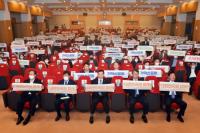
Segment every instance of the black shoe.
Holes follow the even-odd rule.
[[[69,113],[66,113],[66,121],[69,121],[70,119]]]
[[[142,121],[143,119],[144,123],[148,123],[148,119],[147,119],[146,115],[142,115]]]
[[[94,122],[94,117],[92,116],[91,115],[89,120],[90,124],[93,124]]]
[[[61,116],[56,115],[58,116],[55,118],[55,121],[59,121],[61,117]]]
[[[110,116],[106,116],[106,122],[107,124],[110,123]]]
[[[169,122],[171,121],[171,119],[170,115],[167,115],[166,121]]]
[[[183,123],[184,121],[185,120],[181,117],[183,116],[177,116],[177,118],[179,121]]]
[[[20,117],[18,117],[16,124],[17,125],[19,125],[24,119],[22,116]]]
[[[24,120],[23,125],[27,125],[29,122],[31,117],[29,116]]]
[[[130,117],[130,123],[134,123],[134,116],[132,114]]]

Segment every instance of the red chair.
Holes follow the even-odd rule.
[[[123,78],[124,77],[118,76],[114,76],[112,79],[112,83],[116,84],[115,85],[115,90],[111,95],[111,108],[113,111],[120,112],[124,110],[126,106],[126,95],[124,91],[122,86]]]
[[[197,99],[200,99],[200,71],[199,71],[196,77],[196,79],[193,86],[193,90],[194,94]]]
[[[77,89],[76,102],[76,106],[78,110],[82,112],[89,111],[90,107],[90,93],[84,91],[86,90],[84,88],[85,84],[91,84],[91,81],[89,76],[80,76],[77,82]]]
[[[37,70],[37,78],[41,80],[42,80],[49,75],[49,69],[48,68],[44,68],[40,70]]]
[[[153,84],[151,91],[150,89],[150,93],[147,94],[147,99],[149,106],[149,110],[150,112],[154,112],[160,110],[160,96],[159,85],[159,81],[157,77],[153,76],[149,76],[144,79],[147,81],[152,81],[152,86]]]
[[[108,70],[108,64],[103,61],[101,61],[98,66],[98,70]]]
[[[124,60],[124,61],[121,65],[121,70],[126,70],[133,71],[133,67],[131,63],[129,62],[127,61],[129,60]]]
[[[21,74],[21,68],[19,62],[16,58],[11,58],[9,62],[9,67],[10,75],[13,76]]]
[[[187,75],[184,63],[182,60],[178,60],[176,65],[175,70],[176,80],[179,82],[185,82],[187,78]]]

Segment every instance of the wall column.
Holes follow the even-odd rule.
[[[175,35],[178,36],[185,36],[185,32],[186,24],[187,14],[185,13],[180,13],[178,10],[176,18],[176,24]]]
[[[196,16],[194,30],[193,36],[193,40],[198,41],[200,42],[200,3],[198,3],[198,7],[196,12]]]
[[[0,34],[0,42],[1,42],[9,44],[13,41],[13,38],[12,27],[10,13],[8,9],[7,0],[4,0],[5,9],[1,11],[0,12],[0,25],[1,29]]]
[[[171,27],[172,20],[172,16],[164,16],[164,20],[165,20],[161,29],[161,34],[166,35],[170,35]]]
[[[20,25],[21,29],[21,33],[22,37],[31,37],[33,34],[32,26],[31,17],[30,11],[29,9],[27,14],[21,14],[21,27]]]
[[[37,16],[37,33],[40,33],[40,31],[45,32],[46,30],[46,26],[44,20],[45,20],[45,16]]]

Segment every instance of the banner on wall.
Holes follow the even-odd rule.
[[[190,84],[189,83],[177,82],[159,82],[159,87],[160,91],[174,91],[185,92],[189,92]]]

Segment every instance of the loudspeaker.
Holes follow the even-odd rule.
[[[83,13],[83,16],[87,16],[89,14],[87,13]]]

